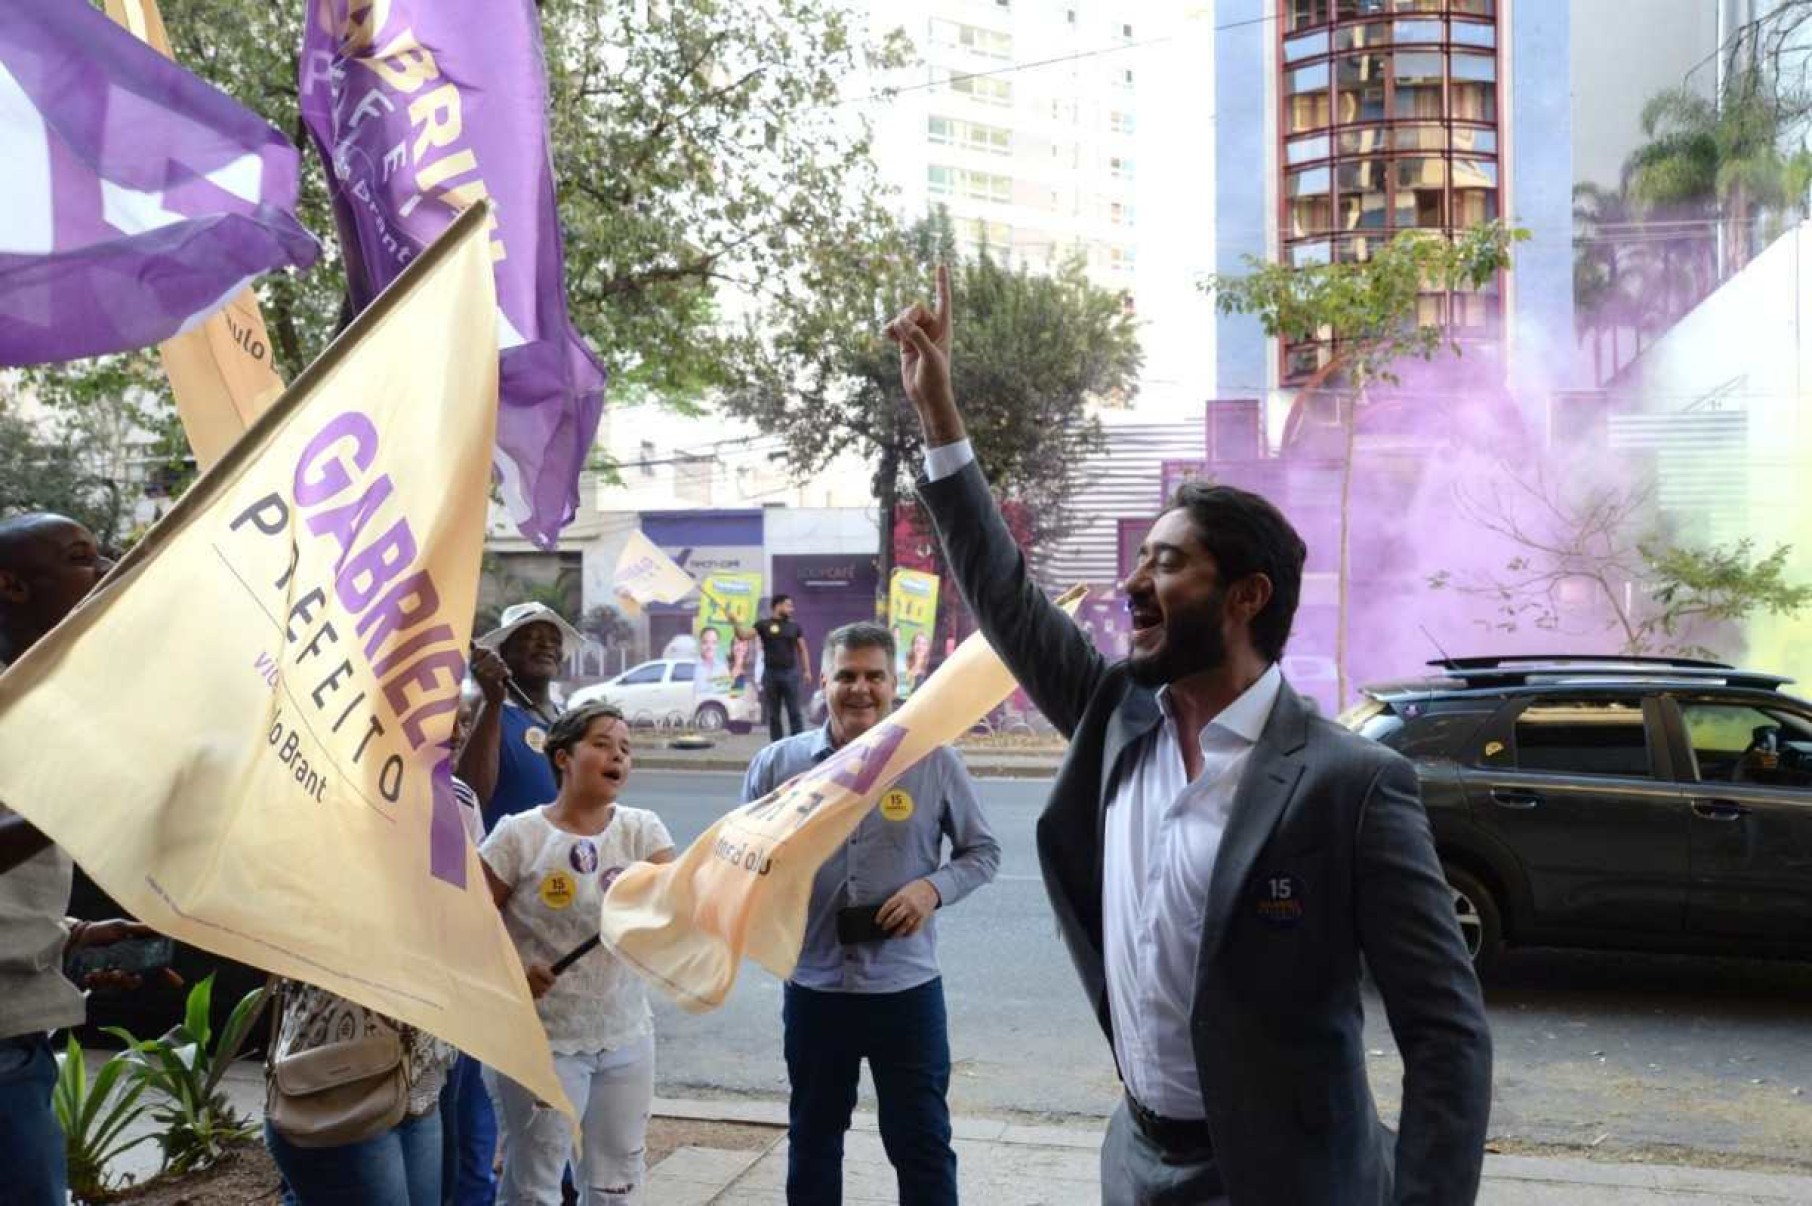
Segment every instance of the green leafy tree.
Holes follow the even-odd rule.
[[[1396,365],[1407,358],[1430,360],[1448,347],[1456,357],[1462,352],[1453,330],[1445,322],[1429,323],[1419,317],[1419,301],[1425,293],[1477,292],[1510,266],[1510,248],[1529,233],[1494,223],[1465,230],[1450,239],[1435,231],[1406,230],[1365,259],[1292,266],[1248,258],[1246,275],[1214,274],[1203,283],[1221,313],[1256,315],[1268,337],[1294,343],[1334,337],[1335,357],[1317,384],[1336,384],[1343,441],[1335,663],[1338,697],[1343,703],[1347,693],[1348,600],[1350,565],[1350,509],[1357,416],[1377,386],[1397,384]]]
[[[69,516],[90,529],[103,544],[116,545],[125,534],[130,511],[117,483],[97,472],[74,442],[60,437],[55,427],[23,416],[15,403],[0,398],[0,517],[38,511],[48,511]]]
[[[1686,86],[1663,91],[1649,100],[1642,113],[1642,130],[1647,142],[1632,154],[1625,167],[1626,189],[1650,216],[1678,223],[1702,218],[1708,229],[1686,231],[1674,239],[1697,247],[1703,257],[1715,263],[1716,245],[1708,227],[1718,223],[1723,229],[1723,276],[1737,270],[1784,225],[1805,215],[1806,190],[1812,185],[1812,155],[1804,145],[1805,101],[1782,90],[1768,71],[1748,56],[1734,65],[1719,96],[1707,96]]]
[[[861,286],[840,291],[802,344],[777,340],[772,371],[726,396],[725,407],[784,439],[786,462],[801,477],[821,470],[842,454],[856,454],[873,466],[872,486],[879,509],[878,564],[883,595],[892,567],[892,514],[918,472],[923,438],[900,388],[898,350],[883,334],[885,325],[909,299],[924,296],[937,263],[950,264],[957,321],[952,361],[955,388],[975,450],[1001,494],[1026,504],[1035,521],[1034,537],[1048,538],[1063,531],[1073,469],[1102,443],[1095,405],[1120,403],[1132,394],[1142,360],[1134,322],[1118,293],[1089,283],[1080,259],[1070,259],[1048,276],[1010,265],[983,246],[975,257],[959,257],[949,216],[942,209],[911,227],[844,250],[861,271]]]
[[[551,139],[566,250],[569,311],[611,370],[613,400],[645,393],[673,405],[695,405],[709,390],[745,380],[769,359],[720,299],[732,295],[761,310],[765,326],[804,331],[822,320],[821,294],[842,284],[850,271],[843,252],[884,223],[865,124],[842,102],[848,84],[907,61],[902,37],[870,44],[864,20],[836,0],[780,0],[757,6],[702,0],[676,4],[631,0],[546,0],[540,7],[549,70]],[[323,349],[341,319],[345,287],[325,177],[300,121],[296,57],[308,3],[245,4],[240,0],[160,0],[177,61],[264,116],[305,152],[298,215],[323,242],[323,257],[308,273],[274,273],[255,285],[280,371],[290,380]],[[154,432],[179,431],[155,351],[35,369],[28,383],[50,406],[78,414],[97,406],[128,404],[142,410]]]
[[[1611,635],[1623,655],[1720,656],[1708,643],[1730,626],[1759,614],[1792,617],[1812,603],[1812,586],[1788,578],[1789,544],[1761,552],[1749,538],[1721,545],[1697,546],[1673,539],[1658,529],[1652,484],[1600,484],[1568,489],[1547,473],[1521,474],[1509,466],[1499,466],[1489,487],[1461,488],[1456,497],[1463,514],[1516,550],[1496,570],[1480,573],[1440,572],[1428,584],[1492,601],[1494,608],[1487,627],[1510,635],[1529,629],[1566,636],[1569,619],[1584,609],[1597,613],[1600,630]]]

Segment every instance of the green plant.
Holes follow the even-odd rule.
[[[124,1052],[111,1056],[89,1081],[82,1047],[72,1033],[60,1061],[59,1073],[52,1097],[53,1109],[65,1135],[69,1189],[77,1202],[106,1202],[120,1186],[107,1172],[109,1164],[120,1155],[154,1137],[150,1133],[127,1139],[124,1132],[145,1114],[148,1106],[140,1101],[147,1084]]]
[[[219,1086],[264,1005],[265,988],[254,989],[236,1004],[216,1042],[210,1022],[212,974],[193,986],[186,1001],[185,1021],[158,1039],[140,1040],[121,1028],[107,1028],[127,1045],[120,1057],[136,1064],[141,1081],[164,1098],[149,1111],[161,1128],[156,1136],[163,1153],[163,1169],[178,1174],[210,1167],[224,1155],[231,1144],[256,1137],[257,1124],[235,1110]]]

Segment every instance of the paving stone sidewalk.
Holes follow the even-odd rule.
[[[1812,1202],[1812,1177],[1668,1166],[1622,1164],[1515,1156],[1488,1156],[1479,1204],[1486,1206],[1803,1206]],[[1097,1166],[1100,1127],[1022,1125],[995,1120],[960,1118],[953,1121],[963,1200],[995,1206],[1082,1206],[1099,1201]],[[727,1151],[699,1148],[681,1148],[651,1171],[648,1200],[667,1206],[770,1206],[784,1202],[786,1155],[784,1135],[777,1130],[775,1142],[764,1151]],[[871,1114],[858,1114],[845,1148],[845,1206],[892,1206],[897,1200],[895,1184]],[[784,1125],[785,1106],[768,1102],[659,1100],[654,1109],[663,1116]]]

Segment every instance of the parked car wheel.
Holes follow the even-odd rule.
[[[1461,868],[1449,865],[1443,869],[1451,891],[1460,928],[1475,969],[1482,978],[1494,964],[1502,948],[1502,924],[1500,908],[1491,890],[1475,876]]]
[[[698,707],[693,718],[693,727],[702,732],[718,732],[723,730],[728,722],[728,713],[726,708],[714,702],[707,702]]]

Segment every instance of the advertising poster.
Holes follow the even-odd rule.
[[[696,695],[718,694],[739,696],[756,693],[757,681],[755,662],[759,641],[738,641],[735,631],[736,627],[750,628],[757,617],[764,576],[758,572],[717,572],[704,577],[700,584],[700,602],[693,630],[698,642],[698,670],[694,681]]]
[[[939,578],[933,574],[911,569],[894,569],[889,586],[889,620],[896,645],[898,692],[903,699],[923,684],[930,671],[934,630],[938,612]]]

